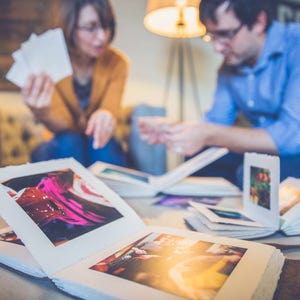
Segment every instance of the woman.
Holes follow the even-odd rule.
[[[36,118],[55,134],[49,142],[42,143],[32,154],[32,161],[37,161],[69,157],[72,156],[87,167],[94,162],[99,160],[119,165],[125,165],[125,156],[120,145],[113,136],[117,121],[123,92],[128,72],[128,65],[125,57],[110,46],[115,34],[115,20],[113,11],[109,0],[62,0],[58,16],[58,25],[63,29],[73,70],[73,75],[62,80],[56,86],[47,74],[30,75],[22,91],[24,102],[30,107]]]

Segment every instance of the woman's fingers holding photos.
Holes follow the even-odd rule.
[[[26,104],[33,108],[40,108],[44,107],[49,106],[54,88],[54,84],[50,77],[44,73],[41,73],[36,75],[32,74],[28,77],[25,84],[23,88],[22,87],[23,100]]]

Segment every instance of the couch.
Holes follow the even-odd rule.
[[[22,102],[20,94],[17,92],[0,92],[0,166],[14,165],[29,162],[31,152],[43,139],[43,126],[35,122],[31,112]]]

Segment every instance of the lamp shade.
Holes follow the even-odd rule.
[[[144,20],[144,24],[147,29],[152,32],[163,36],[175,38],[190,38],[205,35],[205,26],[199,21],[199,6],[200,0],[148,0],[146,14]]]

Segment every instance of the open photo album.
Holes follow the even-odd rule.
[[[89,167],[90,171],[98,177],[121,196],[129,198],[138,197],[152,197],[161,192],[166,194],[199,196],[203,195],[220,196],[236,196],[241,194],[240,190],[234,185],[223,178],[195,177],[186,177],[197,171],[218,159],[227,154],[228,150],[224,148],[217,148],[213,147],[206,150],[176,167],[172,170],[160,176],[147,174],[143,172],[98,161]]]
[[[300,234],[300,180],[295,178],[288,178],[279,184],[279,157],[253,153],[246,153],[244,164],[244,182],[242,206],[235,208],[217,205],[204,205],[200,203],[190,202],[193,213],[186,217],[186,221],[196,230],[207,233],[247,239],[267,236],[279,231],[287,235],[293,235]]]
[[[284,262],[283,254],[274,247],[241,240],[212,236],[191,231],[160,227],[150,227],[145,225],[140,217],[114,192],[88,170],[73,159],[63,159],[52,161],[0,168],[0,215],[10,227],[1,231],[0,238],[0,262],[25,273],[36,269],[36,277],[48,277],[62,291],[83,299],[255,299],[272,299]],[[247,278],[247,284],[243,281]]]

